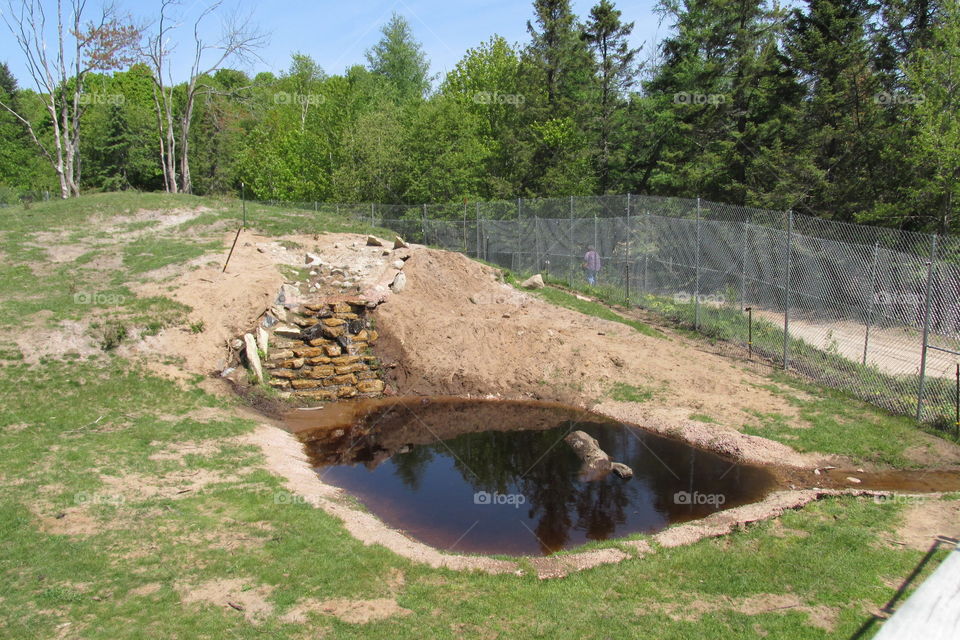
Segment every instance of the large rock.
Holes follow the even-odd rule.
[[[577,430],[571,433],[564,438],[583,463],[579,473],[581,481],[593,481],[603,479],[611,472],[611,462],[609,457],[599,446],[598,442],[585,432]]]
[[[294,308],[300,305],[302,301],[302,295],[297,287],[289,284],[283,284],[277,298],[276,304],[281,305],[289,309]]]
[[[399,249],[408,248],[408,244],[404,241],[402,237],[396,235],[393,247],[395,250]]]
[[[257,349],[257,345],[253,335],[249,333],[244,335],[245,353],[247,361],[256,378],[259,383],[263,383],[264,379],[262,365]]]
[[[402,272],[396,275],[391,286],[394,293],[398,293],[402,292],[405,288],[407,281],[406,275]]]
[[[524,281],[521,285],[523,288],[530,289],[541,289],[545,287],[545,284],[541,275],[542,274],[537,274]]]
[[[367,246],[371,246],[380,247],[384,246],[383,241],[373,235],[369,235],[366,242]]]

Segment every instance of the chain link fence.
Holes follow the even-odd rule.
[[[842,389],[883,408],[948,428],[957,427],[955,414],[960,371],[960,239],[842,223],[790,213],[749,208],[690,199],[614,195],[438,205],[322,204],[302,205],[393,230],[408,240],[464,253],[521,274],[542,273],[547,280],[650,311],[835,388]],[[602,265],[596,285],[587,285],[584,254],[592,248],[598,253]]]

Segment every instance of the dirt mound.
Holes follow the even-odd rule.
[[[535,398],[603,408],[615,384],[631,384],[650,399],[635,406],[630,418],[642,425],[648,421],[677,424],[695,413],[706,413],[721,423],[708,429],[737,433],[733,427],[752,421],[754,411],[794,414],[794,409],[783,399],[758,386],[766,381],[728,360],[675,339],[646,336],[628,326],[563,309],[500,283],[497,270],[472,261],[460,254],[416,248],[404,268],[408,285],[379,308],[375,315],[385,360],[397,363],[391,378],[400,394],[494,395],[509,398]],[[766,462],[804,463],[786,447],[735,446],[748,459]]]
[[[155,336],[145,338],[128,348],[132,354],[145,355],[152,366],[161,368],[164,373],[178,377],[186,373],[207,374],[225,366],[228,352],[228,341],[254,326],[257,318],[272,304],[284,278],[268,255],[257,250],[257,244],[267,239],[245,232],[240,238],[226,273],[222,273],[222,262],[186,271],[171,281],[160,283],[150,282],[134,287],[139,296],[166,296],[190,307],[189,324],[197,330],[184,327],[165,329]],[[156,364],[165,359],[172,359],[179,363],[173,367]],[[224,236],[224,246],[228,249],[233,238]],[[220,260],[226,258],[226,248]]]

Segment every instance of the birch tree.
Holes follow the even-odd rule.
[[[160,0],[157,26],[147,37],[142,50],[143,58],[152,69],[155,88],[155,106],[157,114],[159,150],[167,192],[192,193],[192,180],[190,170],[190,131],[197,97],[207,89],[203,79],[232,62],[246,63],[259,59],[257,51],[268,43],[268,37],[251,23],[251,19],[232,14],[224,16],[219,38],[211,43],[202,34],[203,24],[212,16],[221,14],[222,1],[218,0],[205,5],[192,25],[192,45],[189,76],[185,83],[183,103],[178,112],[174,99],[174,82],[170,60],[173,53],[172,34],[183,27],[183,15],[177,16],[182,0]]]
[[[43,0],[7,0],[3,19],[23,55],[26,66],[42,100],[51,131],[52,141],[39,133],[34,123],[9,103],[0,101],[0,105],[25,125],[31,139],[54,170],[59,181],[62,199],[80,195],[80,124],[85,105],[91,100],[84,94],[84,80],[93,71],[109,71],[125,67],[133,61],[132,54],[135,43],[139,40],[139,30],[128,21],[119,17],[113,4],[104,4],[93,21],[84,21],[88,0],[57,0],[51,16]],[[52,36],[54,46],[47,46]]]

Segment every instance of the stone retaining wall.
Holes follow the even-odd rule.
[[[293,309],[284,309],[282,322],[274,327],[269,338],[269,349],[263,365],[266,383],[281,391],[282,396],[324,401],[361,397],[379,397],[384,390],[379,360],[371,353],[371,345],[376,343],[378,336],[366,315],[366,304],[358,299],[302,305]]]

